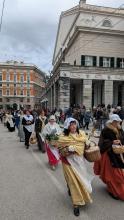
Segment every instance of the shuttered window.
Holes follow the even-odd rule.
[[[101,67],[114,68],[115,64],[115,58],[113,57],[100,57],[99,60],[99,66]]]
[[[81,58],[81,66],[87,66],[88,67],[92,66],[96,66],[97,57],[95,56],[86,56],[82,55]]]
[[[124,58],[117,58],[117,68],[124,68]]]

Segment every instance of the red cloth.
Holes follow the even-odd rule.
[[[117,168],[113,168],[110,162],[109,156],[108,155],[106,151],[102,156],[100,160],[95,162],[94,165],[94,172],[97,176],[98,174],[102,180],[107,186],[108,191],[114,195],[114,196],[118,197],[122,200],[124,200],[124,169]]]
[[[59,163],[59,160],[57,160],[53,153],[51,151],[47,144],[46,145],[46,150],[49,162],[50,165],[55,166]]]

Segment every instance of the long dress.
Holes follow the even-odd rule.
[[[58,149],[51,145],[49,145],[46,141],[45,147],[46,145],[46,150],[48,158],[49,163],[51,166],[55,166],[58,165],[59,161],[60,161],[60,157]],[[46,136],[48,133],[48,135],[52,133],[52,134],[54,133],[59,135],[62,132],[61,129],[57,123],[54,123],[53,127],[49,122],[44,128],[42,132],[42,138],[44,138],[44,141]]]
[[[124,200],[124,164],[121,159],[120,155],[117,155],[113,152],[112,147],[113,140],[120,139],[122,144],[124,144],[124,132],[122,131],[120,131],[120,135],[117,130],[110,125],[107,125],[107,127],[103,129],[103,130],[100,137],[99,144],[101,152],[102,155],[100,160],[95,162],[94,165],[94,173],[97,175],[99,175],[100,179],[107,185],[107,189],[109,193],[110,193],[114,196],[119,198],[122,200]]]
[[[92,189],[91,182],[93,178],[93,175],[88,173],[86,166],[86,162],[83,156],[84,152],[84,148],[86,139],[87,139],[84,132],[80,131],[79,134],[74,134],[76,135],[69,134],[69,136],[67,136],[61,135],[58,142],[58,146],[63,142],[65,146],[73,146],[74,148],[74,152],[69,154],[68,156],[61,156],[62,163],[63,169],[64,174],[67,185],[70,190],[72,201],[73,205],[76,205],[81,206],[86,204],[87,203],[92,203],[91,192],[92,194]],[[61,154],[63,155],[62,151],[64,150],[64,146],[63,149],[60,150]]]
[[[24,142],[25,140],[25,135],[23,129],[22,121],[23,117],[23,115],[21,115],[20,118],[20,120],[18,128],[18,135],[20,139],[20,142]]]

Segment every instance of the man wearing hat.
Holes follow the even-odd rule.
[[[124,145],[124,132],[121,127],[121,123],[122,121],[118,115],[116,114],[112,114],[109,121],[107,122],[106,127],[102,130],[100,138],[99,143],[100,150],[102,155],[100,161],[95,162],[94,167],[94,171],[96,175],[99,175],[102,180],[107,186],[107,190],[109,194],[112,198],[117,199],[124,200],[124,154],[120,155],[121,154],[115,154],[113,150],[113,145]]]

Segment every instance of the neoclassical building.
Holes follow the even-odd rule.
[[[45,86],[44,80],[45,76],[44,72],[43,72],[34,65],[30,64],[26,64],[22,62],[12,61],[6,61],[8,62],[0,63],[0,108],[5,108],[3,109],[11,108],[20,109],[20,107],[27,108],[31,108],[38,107],[42,104],[40,102],[41,100],[41,93]]]
[[[55,107],[64,109],[69,107],[71,105],[77,104],[81,105],[83,104],[88,108],[104,103],[106,105],[110,104],[119,105],[124,105],[124,8],[120,6],[119,8],[102,7],[100,6],[86,4],[86,0],[80,0],[79,5],[66,11],[61,13],[56,40],[53,58],[53,68],[52,75],[42,96],[42,100],[48,100],[47,104],[50,109],[55,108]]]

